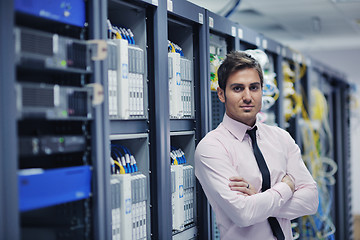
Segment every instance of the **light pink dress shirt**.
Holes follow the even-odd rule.
[[[197,146],[195,154],[195,173],[216,215],[216,221],[220,232],[221,240],[264,240],[275,239],[267,219],[270,215],[277,218],[287,240],[292,238],[291,224],[290,220],[300,216],[313,214],[317,211],[318,203],[318,193],[316,184],[303,162],[299,148],[289,134],[284,130],[280,128],[257,123],[257,141],[269,169],[271,177],[271,188],[261,193],[262,177],[255,158],[251,144],[251,140],[246,131],[248,126],[232,119],[225,114],[222,123],[214,130],[208,133]],[[229,179],[233,176],[241,176],[257,189],[258,194],[247,196],[240,195],[229,188]],[[294,195],[289,186],[281,181],[285,174],[289,175],[295,183],[295,190]]]

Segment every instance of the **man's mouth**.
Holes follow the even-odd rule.
[[[252,110],[254,106],[248,105],[243,105],[245,106],[240,106],[240,108],[246,111],[248,111]]]

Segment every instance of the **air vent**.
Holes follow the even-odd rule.
[[[54,105],[54,93],[53,89],[46,89],[30,87],[23,87],[22,90],[22,105],[25,107],[53,107]]]
[[[76,43],[72,43],[67,46],[68,66],[77,68],[86,69],[87,63],[86,64],[87,54],[87,46],[84,44]]]
[[[53,55],[53,42],[52,37],[44,36],[42,36],[38,34],[33,34],[29,32],[23,31],[21,33],[21,51],[24,52],[38,54],[42,55],[51,56]]]
[[[77,116],[86,117],[88,112],[88,104],[87,106],[88,101],[87,97],[88,97],[87,93],[82,91],[76,91],[71,94],[69,94],[68,99],[68,112],[69,116]]]

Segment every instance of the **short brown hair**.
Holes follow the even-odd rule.
[[[240,70],[251,68],[249,69],[255,69],[258,73],[260,79],[261,87],[263,86],[263,74],[262,69],[258,61],[250,55],[244,52],[238,51],[234,51],[228,54],[227,54],[226,58],[220,66],[218,70],[218,83],[220,88],[224,90],[225,90],[227,81],[230,75]]]

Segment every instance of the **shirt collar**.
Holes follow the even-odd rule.
[[[225,113],[224,115],[222,124],[231,134],[235,136],[238,140],[243,141],[244,138],[246,134],[246,131],[253,128],[255,125],[258,128],[256,132],[256,133],[259,138],[259,131],[261,128],[259,123],[257,121],[253,127],[249,127],[249,126],[245,124],[235,120],[231,118]]]

